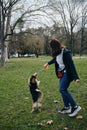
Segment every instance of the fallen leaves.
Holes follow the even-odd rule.
[[[59,103],[59,101],[57,100],[52,101],[55,103]]]
[[[47,123],[48,125],[52,125],[53,124],[53,120],[48,120]]]
[[[76,115],[76,119],[83,119],[83,116],[82,115],[78,115],[77,117]]]
[[[64,130],[68,130],[68,128],[66,127],[64,127]]]
[[[46,127],[47,125],[51,126],[49,125],[53,125],[53,120],[44,120],[42,121],[37,123],[38,127]],[[83,116],[82,115],[78,115],[77,117],[76,115],[76,119],[83,119]],[[69,128],[65,126],[63,129],[64,130],[69,130]]]
[[[39,121],[38,126],[42,126],[51,125],[53,124],[53,120],[47,120],[49,121],[44,120],[46,121],[40,122]]]
[[[43,126],[44,124],[40,122],[39,124],[38,122],[38,126]]]

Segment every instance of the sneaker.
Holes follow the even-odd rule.
[[[59,111],[58,112],[62,114],[67,114],[71,113],[71,108],[65,109],[67,108],[64,108]]]
[[[72,108],[71,113],[70,112],[69,117],[73,117],[77,115],[77,114],[81,109],[81,107],[79,106],[76,108]]]

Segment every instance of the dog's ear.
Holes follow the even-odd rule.
[[[37,77],[37,73],[36,72],[32,75],[36,77]]]
[[[30,80],[31,83],[33,78],[33,77],[31,75]]]

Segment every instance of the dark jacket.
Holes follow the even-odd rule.
[[[73,60],[72,61],[71,51],[67,49],[64,49],[63,52],[63,60],[65,67],[65,69],[67,73],[69,81],[70,81],[74,80],[79,79],[78,75],[76,71],[76,70]],[[57,62],[56,63],[56,58],[53,58],[52,60],[47,63],[50,65],[54,63],[55,65],[55,70],[57,76],[58,74],[58,70],[59,66]]]

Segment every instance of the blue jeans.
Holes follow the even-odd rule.
[[[71,94],[69,93],[68,88],[70,84],[69,79],[68,81],[67,73],[64,73],[62,78],[60,78],[60,86],[59,90],[62,96],[63,101],[64,103],[64,107],[69,107],[71,105],[73,107],[75,107],[77,105],[73,98]]]

